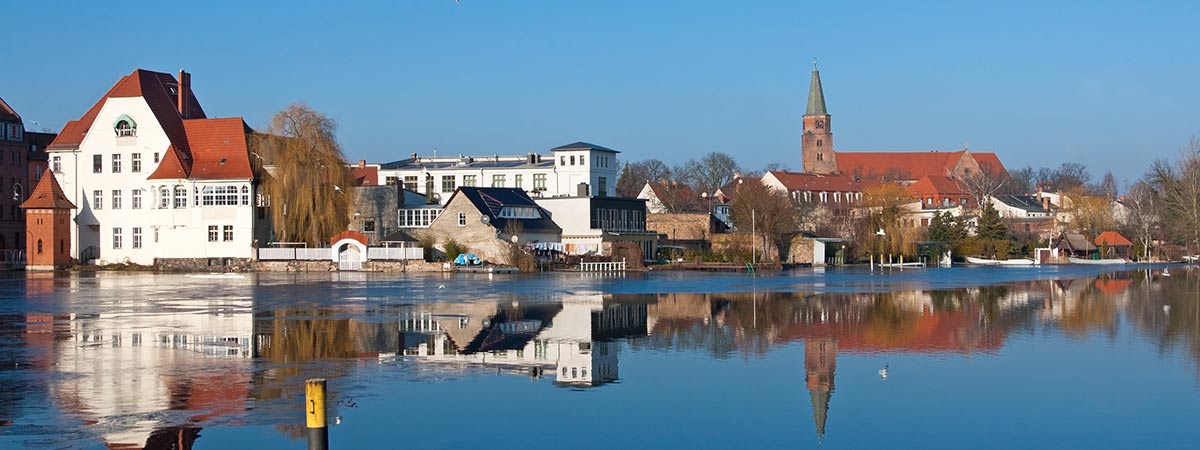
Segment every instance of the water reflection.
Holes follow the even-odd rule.
[[[302,379],[313,374],[356,382],[332,383],[334,399],[355,397],[363,363],[416,379],[496,373],[548,381],[555,386],[606,391],[613,382],[638,383],[621,377],[619,360],[623,352],[693,352],[719,360],[765,356],[778,346],[803,345],[803,367],[815,434],[824,437],[835,399],[838,358],[858,354],[998,355],[1012,334],[1062,334],[1074,340],[1097,335],[1113,339],[1124,321],[1164,353],[1184,348],[1194,364],[1200,360],[1200,272],[1178,270],[1170,279],[1148,270],[1085,279],[1036,281],[947,291],[906,291],[860,294],[752,293],[728,294],[614,294],[560,291],[540,296],[501,294],[476,299],[444,298],[437,301],[333,301],[309,304],[262,299],[280,295],[275,285],[264,285],[253,277],[175,278],[165,287],[161,277],[27,278],[25,309],[53,311],[0,315],[0,424],[9,436],[28,436],[24,443],[70,446],[95,440],[111,448],[190,448],[206,427],[270,424],[291,438],[304,435],[297,403],[303,396]],[[338,296],[328,285],[309,287]],[[59,436],[57,429],[77,430]]]

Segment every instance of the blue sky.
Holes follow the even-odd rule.
[[[1174,157],[1190,135],[1199,135],[1200,4],[1193,2],[1065,2],[537,1],[429,0],[341,4],[326,2],[98,3],[24,2],[4,8],[9,48],[0,76],[0,94],[30,122],[57,130],[78,117],[121,76],[138,67],[172,73],[183,67],[193,74],[194,88],[209,116],[243,116],[252,127],[264,127],[272,113],[292,102],[302,101],[335,118],[348,160],[394,161],[411,153],[519,154],[582,140],[622,150],[625,160],[658,158],[674,164],[713,150],[730,153],[751,170],[778,161],[799,170],[800,128],[813,56],[818,58],[838,151],[909,151],[969,149],[998,152],[1006,167],[1054,166],[1067,161],[1086,163],[1097,178],[1110,169],[1122,185],[1139,177],[1154,158]]]

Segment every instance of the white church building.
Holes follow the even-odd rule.
[[[80,262],[154,264],[157,258],[252,258],[255,241],[268,232],[268,214],[256,205],[256,179],[248,146],[248,136],[252,131],[241,118],[207,118],[191,89],[190,74],[180,71],[178,80],[173,75],[139,69],[123,77],[79,119],[68,122],[47,150],[51,167],[67,196],[76,205],[70,255]]]

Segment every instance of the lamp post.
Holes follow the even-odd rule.
[[[23,193],[23,187],[19,182],[15,182],[13,186],[13,201],[20,201],[22,197]]]

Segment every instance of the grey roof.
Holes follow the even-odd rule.
[[[1081,234],[1073,233],[1065,233],[1060,239],[1058,247],[1062,249],[1063,240],[1067,244],[1068,248],[1075,251],[1092,251],[1097,249],[1090,241]]]
[[[580,141],[551,149],[551,151],[580,150],[586,150],[601,151],[615,153],[620,153],[619,151],[608,148],[585,142]]]
[[[1008,206],[1024,210],[1028,212],[1038,213],[1042,213],[1046,212],[1041,201],[1036,196],[1024,195],[997,195],[995,199]]]
[[[452,160],[442,159],[431,161],[427,158],[415,159],[407,159],[381,164],[381,170],[415,169],[425,169],[433,171],[451,169],[486,169],[493,168],[497,169],[525,167],[552,167],[554,162],[552,156],[543,156],[537,163],[529,163],[527,159],[514,160],[511,156],[507,160],[503,157],[472,157]]]
[[[525,231],[547,231],[561,233],[561,228],[548,218],[549,214],[540,207],[523,189],[513,188],[459,187],[451,198],[461,195],[465,197],[483,214],[489,219],[489,224],[499,230],[504,230],[508,224],[508,220],[512,220],[520,224]],[[508,206],[521,206],[537,208],[541,213],[541,219],[506,219],[499,216],[502,208]]]
[[[828,115],[821,82],[819,75],[814,62],[814,69],[812,73],[808,103],[805,116],[820,115]]]

